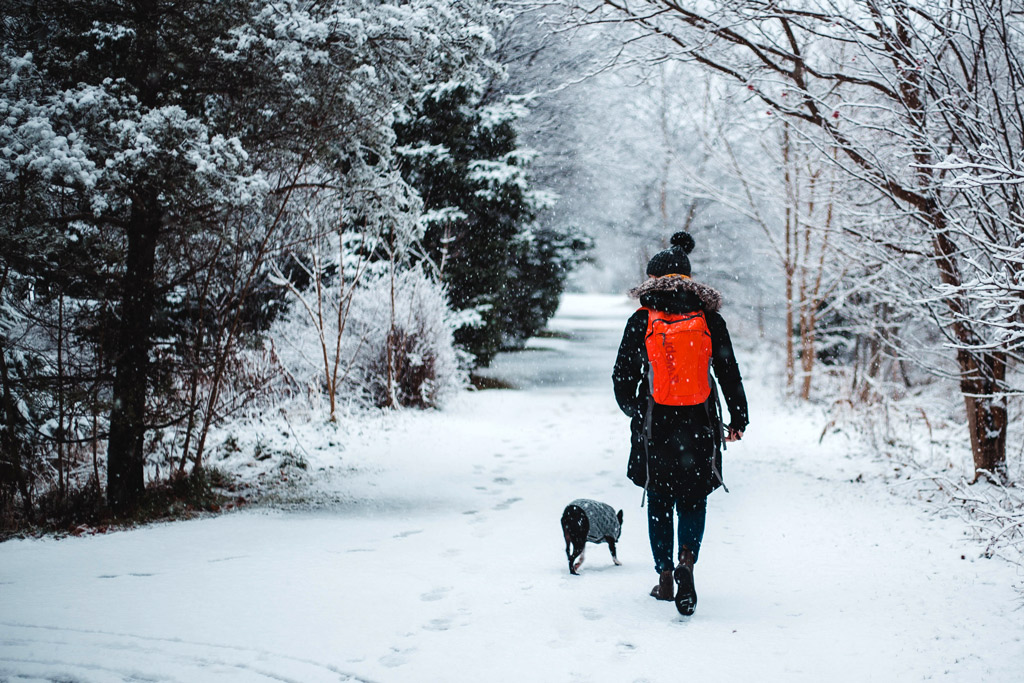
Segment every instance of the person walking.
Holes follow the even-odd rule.
[[[688,255],[696,244],[686,231],[672,235],[671,247],[654,255],[647,265],[647,280],[629,292],[642,305],[627,321],[613,371],[614,394],[621,410],[631,418],[631,448],[626,477],[646,491],[649,535],[658,582],[650,594],[660,600],[673,600],[682,615],[693,614],[697,600],[693,574],[704,534],[707,496],[724,483],[721,472],[722,443],[739,440],[748,426],[748,407],[740,374],[725,321],[719,313],[723,301],[719,291],[692,279]],[[724,427],[716,389],[708,369],[712,367],[728,406],[730,423]],[[677,514],[678,564],[673,564],[673,511]]]

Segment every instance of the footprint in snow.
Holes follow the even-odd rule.
[[[602,619],[604,615],[597,611],[591,608],[581,608],[580,612],[584,618],[590,621],[594,621]]]
[[[407,538],[407,537],[422,533],[423,529],[416,529],[404,531],[394,535],[393,538],[399,539],[402,538]]]
[[[149,573],[129,573],[124,575],[110,574],[98,575],[97,578],[104,579],[112,579],[119,578],[123,576],[140,577],[149,577],[154,576],[157,574]]]
[[[451,619],[447,618],[436,618],[431,620],[423,626],[423,630],[438,631],[447,631],[452,627]]]
[[[384,656],[379,659],[380,663],[387,667],[392,668],[398,667],[408,663],[409,659],[408,655],[415,651],[415,648],[400,650],[396,648],[392,648],[392,652]]]
[[[438,601],[444,598],[450,592],[451,588],[449,587],[437,587],[428,592],[421,595],[420,600],[427,602]]]
[[[513,504],[522,500],[521,498],[517,497],[506,499],[506,500],[494,506],[492,509],[497,511],[502,510],[506,510]]]
[[[510,485],[515,482],[511,479],[506,477],[501,476],[493,478],[493,483],[504,485]]]

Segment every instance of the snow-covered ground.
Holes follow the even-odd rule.
[[[956,519],[941,519],[889,492],[876,476],[853,482],[875,465],[845,456],[839,440],[817,444],[822,425],[777,400],[750,360],[741,356],[753,421],[745,439],[726,452],[725,475],[732,491],[711,496],[707,532],[696,574],[699,602],[695,616],[681,619],[672,605],[647,596],[655,580],[638,489],[624,479],[629,426],[611,399],[610,368],[630,303],[615,297],[569,296],[551,327],[572,333],[572,339],[536,339],[528,350],[500,357],[490,373],[513,380],[522,390],[466,393],[441,412],[404,412],[383,429],[348,436],[319,490],[331,492],[332,505],[302,510],[253,510],[90,537],[11,541],[0,545],[0,681],[554,681],[1020,681],[1024,670],[1024,629],[1014,567],[999,560],[982,560]],[[568,574],[559,525],[560,510],[575,497],[594,497],[625,510],[617,568],[603,546],[589,546],[581,577]]]

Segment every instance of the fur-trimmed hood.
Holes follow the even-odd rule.
[[[723,302],[722,295],[715,289],[707,285],[679,275],[670,275],[665,277],[650,278],[628,292],[632,298],[641,299],[641,304],[648,305],[642,299],[658,299],[665,296],[691,295],[697,299],[704,311],[717,312],[721,309]]]

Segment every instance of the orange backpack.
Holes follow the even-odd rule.
[[[645,343],[651,370],[650,384],[651,394],[655,402],[662,405],[681,406],[700,405],[710,396],[709,369],[712,350],[711,336],[703,311],[680,314],[673,314],[642,308],[648,311],[648,322],[645,338]]]

